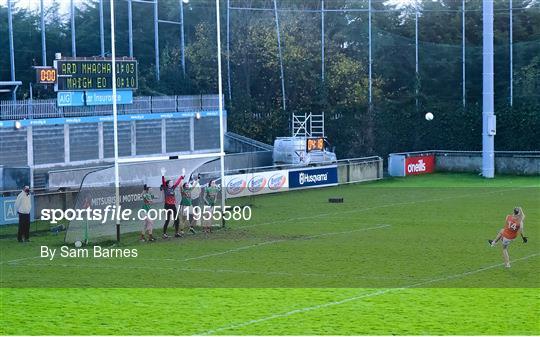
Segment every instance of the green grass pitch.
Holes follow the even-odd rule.
[[[540,179],[536,178],[502,176],[490,181],[470,174],[435,174],[427,176],[403,178],[231,200],[235,204],[251,204],[254,216],[250,221],[229,223],[227,230],[217,231],[207,238],[200,234],[181,239],[159,240],[153,243],[139,243],[135,233],[123,236],[122,248],[138,248],[138,257],[125,259],[57,258],[51,261],[39,257],[40,245],[60,248],[62,238],[46,231],[50,224],[36,223],[38,230],[29,244],[18,244],[15,239],[16,226],[0,227],[0,333],[14,335],[110,335],[114,334],[161,335],[217,334],[222,335],[294,335],[317,334],[348,335],[418,335],[422,334],[441,335],[540,335],[540,206]],[[518,204],[526,213],[525,231],[530,243],[524,244],[518,239],[510,247],[512,268],[503,268],[500,247],[490,248],[487,243],[503,225],[504,217]],[[329,204],[328,197],[344,197],[344,204]]]

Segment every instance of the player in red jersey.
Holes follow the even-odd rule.
[[[513,214],[507,216],[505,223],[504,228],[500,230],[498,234],[494,240],[488,240],[489,244],[493,247],[497,244],[498,241],[502,241],[503,255],[505,267],[510,268],[510,260],[508,252],[508,247],[513,240],[520,234],[524,243],[527,243],[527,238],[524,234],[524,220],[525,216],[521,207],[517,207],[513,209]]]

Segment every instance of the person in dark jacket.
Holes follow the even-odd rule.
[[[179,232],[179,218],[176,205],[175,190],[181,183],[184,178],[182,174],[173,185],[171,180],[165,180],[165,169],[161,169],[162,177],[162,188],[164,195],[164,208],[166,211],[166,218],[165,222],[163,226],[163,239],[168,239],[167,230],[170,220],[174,218],[175,237],[181,237],[181,234]]]

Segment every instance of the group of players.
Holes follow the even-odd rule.
[[[191,233],[195,233],[194,225],[195,221],[193,216],[190,217],[193,207],[193,202],[192,193],[195,188],[200,188],[200,193],[198,198],[202,198],[203,206],[208,209],[212,214],[220,188],[216,185],[215,180],[211,180],[203,186],[200,185],[200,175],[190,181],[185,181],[185,172],[174,182],[165,178],[165,170],[161,169],[162,177],[160,188],[164,195],[164,208],[166,216],[163,226],[162,239],[168,239],[171,237],[166,233],[171,220],[174,224],[175,233],[174,237],[179,238],[184,236],[185,229],[188,228]],[[528,240],[524,233],[524,223],[525,215],[521,207],[515,207],[512,214],[506,217],[504,226],[493,240],[488,240],[489,244],[493,247],[500,241],[502,242],[502,251],[505,267],[510,268],[510,259],[508,251],[509,245],[519,234],[525,244]],[[153,230],[154,222],[146,215],[143,221],[143,227],[140,239],[142,241],[155,241],[153,234]],[[151,188],[145,184],[143,188],[142,197],[143,203],[142,208],[147,212],[150,210],[153,203],[154,196],[151,192]],[[211,229],[212,216],[209,220],[202,219],[202,225],[205,233],[209,233]],[[175,192],[180,185],[180,190],[181,200],[178,208]]]
[[[174,237],[179,238],[183,237],[187,227],[190,233],[195,234],[195,217],[191,216],[193,209],[193,198],[192,194],[195,188],[200,188],[200,195],[196,198],[201,198],[203,203],[202,207],[206,210],[208,210],[212,215],[220,189],[216,184],[215,180],[210,180],[206,185],[200,185],[200,174],[195,179],[186,181],[184,172],[175,182],[165,177],[166,170],[161,169],[162,176],[160,188],[164,196],[164,207],[165,221],[163,225],[162,239],[169,239],[170,237],[167,233],[169,224],[173,221],[175,232]],[[154,196],[151,191],[151,188],[145,184],[143,187],[142,198],[143,202],[142,207],[146,212],[141,233],[140,241],[155,241],[153,234],[153,229],[154,223],[147,214],[153,203]],[[200,218],[204,233],[210,233],[212,225],[212,217],[209,219]],[[181,199],[177,208],[176,189],[179,188]]]

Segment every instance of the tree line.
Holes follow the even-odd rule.
[[[326,133],[340,158],[370,155],[384,155],[391,152],[433,149],[481,150],[482,104],[482,20],[481,1],[466,1],[465,26],[466,105],[462,101],[462,22],[461,1],[416,1],[408,7],[397,1],[372,0],[372,103],[369,102],[369,60],[367,0],[326,0],[324,16],[324,82],[322,78],[321,2],[313,0],[278,0],[286,101],[286,110],[282,103],[282,92],[275,19],[272,0],[230,0],[229,24],[230,54],[226,48],[227,32],[226,27],[227,9],[225,0],[221,3],[223,74],[229,130],[269,143],[276,137],[290,135],[292,113],[325,113]],[[510,105],[510,57],[508,0],[495,1],[495,90],[497,123],[496,150],[539,150],[536,140],[540,138],[540,4],[533,0],[513,0],[513,104]],[[153,5],[133,2],[133,32],[134,56],[139,62],[139,95],[217,94],[217,59],[215,2],[211,0],[193,0],[184,5],[186,60],[186,76],[182,71],[180,60],[180,26],[160,22],[159,33],[161,80],[157,81],[155,75]],[[16,1],[13,16],[17,79],[24,81],[17,98],[28,98],[28,83],[35,81],[31,65],[41,65],[40,12],[31,11]],[[76,8],[77,56],[100,56],[99,1],[89,0]],[[50,66],[56,52],[71,56],[70,17],[61,10],[60,1],[56,1],[46,12],[47,61]],[[128,56],[128,34],[127,1],[115,1],[117,56]],[[6,7],[0,7],[0,80],[10,80]],[[159,20],[179,21],[179,0],[160,0]],[[110,52],[110,2],[104,0],[106,54]],[[55,97],[50,89],[35,87],[34,97]],[[418,73],[416,73],[415,20],[418,11]],[[430,111],[436,118],[427,122],[423,116]],[[229,100],[227,75],[231,80]],[[227,59],[230,63],[230,74],[227,73]]]

